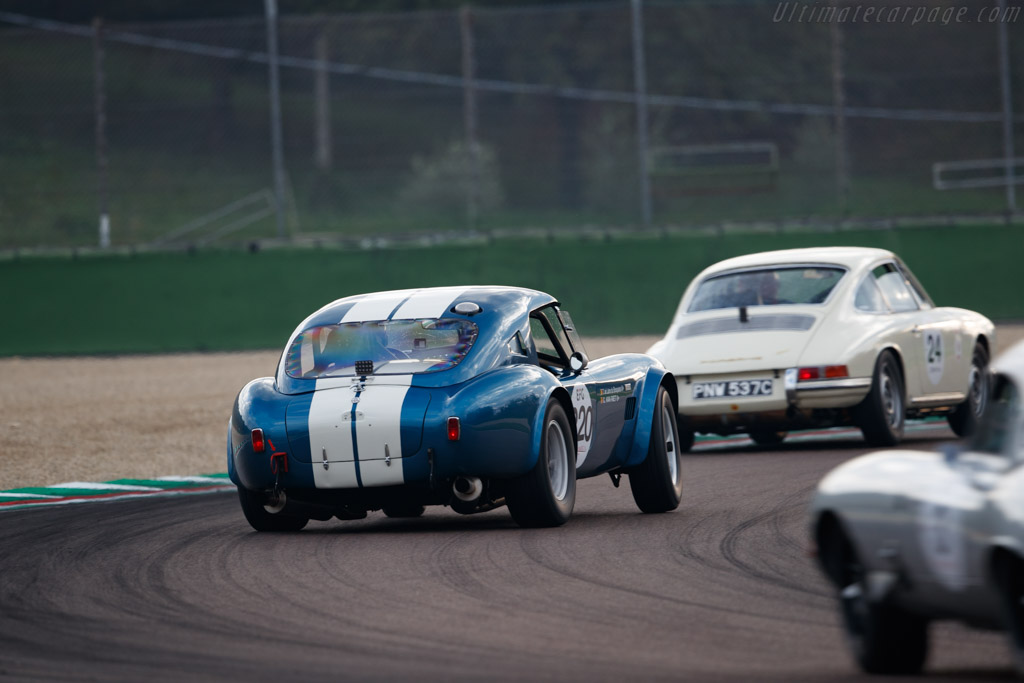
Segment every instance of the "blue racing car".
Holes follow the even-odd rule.
[[[574,508],[577,479],[608,473],[617,487],[622,474],[627,475],[635,502],[643,512],[666,512],[678,507],[682,490],[675,381],[655,358],[640,354],[613,355],[590,362],[569,314],[549,294],[521,288],[474,286],[392,291],[347,297],[328,304],[305,319],[291,335],[274,376],[253,380],[240,390],[233,407],[227,442],[228,472],[238,489],[245,519],[258,531],[298,531],[310,520],[357,519],[376,509],[391,517],[417,517],[430,505],[446,505],[465,515],[507,505],[514,520],[523,527],[564,525]]]

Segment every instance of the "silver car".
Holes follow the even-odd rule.
[[[966,451],[952,446],[941,452],[890,450],[857,457],[835,468],[820,483],[810,508],[811,528],[821,568],[836,587],[845,629],[857,663],[866,673],[915,673],[922,669],[928,649],[928,622],[952,618],[980,628],[1007,630],[1018,673],[1024,674],[1024,409],[1021,398],[1024,391],[1024,346],[1021,342],[993,363],[989,401],[977,432]]]

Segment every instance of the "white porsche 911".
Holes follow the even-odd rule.
[[[727,259],[702,271],[687,288],[666,336],[648,350],[674,375],[678,384],[681,447],[691,443],[695,432],[721,434],[748,433],[755,442],[767,445],[781,442],[789,430],[846,425],[858,426],[871,446],[893,446],[901,440],[906,418],[945,414],[957,435],[969,433],[984,407],[988,384],[988,364],[994,339],[994,325],[984,316],[964,309],[936,306],[908,268],[892,252],[870,248],[834,247],[765,252]]]

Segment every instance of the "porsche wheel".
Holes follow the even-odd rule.
[[[786,431],[756,430],[749,433],[750,438],[759,446],[774,446],[782,443],[789,433]]]
[[[536,465],[529,473],[511,482],[505,498],[510,512],[517,524],[523,527],[550,527],[562,525],[568,520],[574,506],[576,490],[575,445],[572,432],[564,409],[557,401],[551,400],[548,405],[543,424],[540,453]]]
[[[958,436],[963,437],[972,434],[987,404],[989,385],[988,362],[988,353],[982,345],[976,345],[973,352],[967,390],[967,400],[957,407],[955,411],[948,416],[949,425]]]
[[[667,391],[662,386],[658,392],[649,448],[646,459],[629,472],[629,482],[633,497],[640,510],[646,513],[658,513],[677,509],[681,499],[683,483],[681,471],[681,450],[675,408]]]
[[[387,506],[383,508],[383,513],[390,518],[416,518],[422,516],[425,511],[425,507],[421,505],[404,504],[400,505]]]
[[[273,511],[273,507],[268,505],[265,495],[261,492],[254,492],[239,486],[238,491],[243,514],[254,530],[261,532],[281,532],[298,531],[305,527],[309,521],[307,517],[289,514],[283,511]]]
[[[905,420],[905,393],[898,362],[893,354],[888,350],[882,352],[877,360],[870,392],[856,410],[858,424],[868,444],[874,447],[889,447],[897,445],[903,437]]]
[[[928,651],[928,621],[910,613],[889,602],[868,600],[867,574],[850,542],[835,524],[818,542],[823,565],[838,590],[841,616],[848,643],[859,666],[864,672],[872,674],[907,675],[919,673],[923,667]]]

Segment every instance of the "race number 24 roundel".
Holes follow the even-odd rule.
[[[589,451],[592,441],[594,430],[594,415],[593,402],[585,384],[577,384],[570,387],[571,396],[575,415],[578,441],[576,459],[577,468],[582,465]]]

